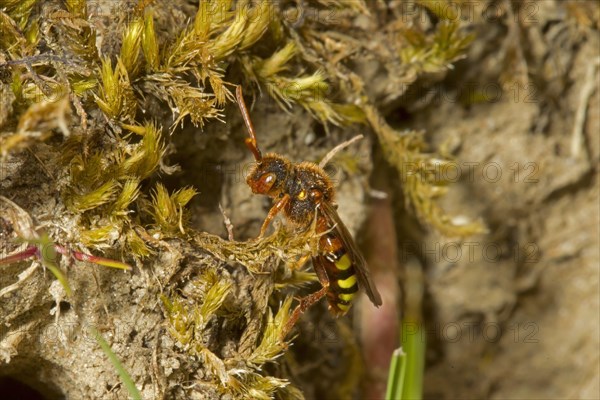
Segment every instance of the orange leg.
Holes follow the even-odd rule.
[[[302,256],[297,260],[293,262],[290,263],[289,268],[291,271],[299,270],[305,265],[308,260],[309,257],[311,257],[311,254],[307,254],[303,256]]]
[[[329,288],[328,286],[325,286],[316,292],[306,296],[300,299],[300,304],[296,307],[281,333],[281,339],[283,340],[289,333],[295,325],[301,315],[310,307],[317,302],[326,295]]]
[[[307,295],[299,300],[299,305],[296,307],[281,333],[281,338],[283,341],[295,325],[302,314],[326,295],[329,289],[329,279],[324,269],[318,262],[314,262],[314,267],[322,287],[321,289],[314,293]]]
[[[259,234],[258,238],[262,238],[266,232],[270,223],[275,216],[283,209],[288,202],[290,198],[288,194],[286,194],[273,205],[264,221]]]

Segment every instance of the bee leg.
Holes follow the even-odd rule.
[[[289,266],[290,270],[292,270],[292,271],[301,269],[306,263],[311,255],[312,254],[307,254],[303,256],[296,261],[292,262]]]
[[[327,294],[329,287],[328,285],[316,292],[308,295],[304,297],[299,300],[299,304],[294,310],[290,318],[281,333],[281,339],[283,340],[289,333],[295,325],[302,314],[309,308]]]
[[[262,238],[266,232],[270,223],[275,216],[283,209],[290,199],[290,195],[286,194],[279,200],[273,205],[263,223],[258,238]]]
[[[320,290],[304,297],[299,300],[299,305],[296,307],[281,333],[281,338],[283,341],[295,325],[301,315],[309,308],[316,303],[326,295],[329,289],[329,279],[325,271],[319,263],[315,263],[314,267],[322,287]]]

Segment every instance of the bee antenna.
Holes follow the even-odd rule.
[[[253,154],[256,161],[262,161],[262,155],[260,149],[258,148],[255,131],[248,112],[242,93],[242,88],[239,84],[236,88],[236,96],[239,107],[244,121],[249,135],[250,137],[245,139],[245,144]]]
[[[320,168],[324,168],[327,164],[337,153],[353,143],[363,138],[364,137],[361,133],[351,139],[342,143],[331,150],[326,154],[324,158],[320,161],[319,166]]]

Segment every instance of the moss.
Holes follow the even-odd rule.
[[[131,11],[126,21],[113,26],[119,44],[98,50],[98,35],[86,1],[62,2],[49,1],[34,10],[35,1],[8,1],[0,13],[0,61],[7,72],[0,75],[3,84],[9,85],[14,97],[3,96],[1,107],[12,111],[1,122],[0,146],[3,159],[44,141],[55,154],[50,167],[58,177],[55,190],[74,226],[69,240],[94,250],[112,249],[137,261],[155,257],[163,239],[192,240],[198,251],[206,252],[221,263],[241,265],[251,274],[270,274],[272,287],[261,294],[265,306],[256,307],[253,317],[260,322],[249,330],[249,349],[242,368],[213,351],[203,340],[215,317],[240,322],[235,317],[220,317],[234,283],[216,278],[217,272],[206,264],[194,282],[199,292],[187,299],[168,287],[162,298],[169,332],[185,352],[202,361],[216,392],[249,398],[269,398],[277,393],[296,398],[302,397],[285,379],[267,375],[263,366],[276,360],[288,347],[279,333],[289,315],[290,300],[285,291],[314,281],[314,274],[303,272],[288,273],[272,266],[280,261],[289,264],[314,251],[315,232],[292,234],[284,228],[261,240],[248,242],[227,241],[189,228],[187,206],[197,192],[189,186],[167,191],[160,173],[169,171],[165,158],[171,135],[182,134],[180,129],[187,121],[198,127],[225,119],[223,109],[233,101],[232,87],[238,84],[268,93],[284,111],[299,105],[320,123],[337,125],[368,124],[375,133],[389,163],[398,169],[408,201],[423,222],[449,236],[466,236],[483,230],[482,223],[457,224],[436,202],[449,187],[428,175],[429,166],[449,160],[427,149],[422,133],[396,131],[385,122],[375,99],[370,98],[362,78],[351,72],[347,60],[355,44],[346,22],[370,11],[363,1],[310,1],[294,25],[285,2],[278,4],[265,0],[232,2],[228,0],[203,1],[187,25],[168,24],[164,9],[145,1]],[[462,33],[459,24],[443,21],[432,30],[410,28],[399,30],[397,51],[387,57],[399,67],[399,79],[412,85],[420,75],[441,72],[461,57],[471,37]],[[171,113],[170,126],[164,128],[145,113],[148,107],[167,107]],[[286,297],[281,306],[267,304],[273,294]],[[338,13],[336,20],[324,18],[331,9]],[[58,132],[65,140],[49,140]]]

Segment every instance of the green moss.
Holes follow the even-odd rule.
[[[185,234],[184,227],[184,221],[187,219],[184,212],[184,206],[198,193],[192,188],[183,188],[169,195],[166,188],[162,184],[158,184],[152,196],[152,208],[151,213],[154,220],[154,228],[164,236],[172,236],[180,234]]]

